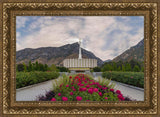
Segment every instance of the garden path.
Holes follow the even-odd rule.
[[[22,88],[16,89],[16,101],[33,101],[37,100],[37,96],[41,95],[45,95],[46,92],[52,90],[53,88],[53,84],[55,79],[53,80],[51,80],[44,82],[29,86]]]

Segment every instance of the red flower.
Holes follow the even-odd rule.
[[[82,97],[78,96],[76,97],[77,101],[81,101],[82,99]]]
[[[66,85],[66,87],[69,87],[69,85]]]
[[[94,92],[98,92],[98,89],[96,88],[93,89]]]
[[[79,88],[79,91],[83,91],[83,88]]]
[[[80,84],[79,86],[84,86],[84,84]]]
[[[91,87],[89,90],[88,88],[88,93],[92,94],[93,93],[93,89]]]
[[[73,76],[68,77],[71,79],[72,77]]]
[[[61,93],[58,93],[58,96],[61,96]]]
[[[114,92],[114,89],[110,89],[110,91]]]
[[[63,102],[64,101],[68,101],[68,98],[66,97],[62,97]]]
[[[98,84],[97,86],[100,88],[102,88],[102,86]]]
[[[120,100],[124,100],[124,98],[121,94],[117,96]]]
[[[91,85],[86,85],[86,88],[89,88],[90,86]]]
[[[121,91],[119,90],[116,91],[117,94],[121,94]]]
[[[99,95],[102,96],[102,92],[99,92]]]
[[[52,98],[51,101],[56,101],[56,99],[54,98]]]
[[[73,92],[70,92],[70,95],[73,95]]]
[[[86,91],[87,89],[88,88],[83,88],[83,91]]]

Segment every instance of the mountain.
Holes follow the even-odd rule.
[[[16,54],[16,63],[23,63],[23,62],[27,64],[31,59],[31,62],[35,62],[37,61],[43,64],[48,64],[49,66],[53,64],[57,65],[58,66],[62,66],[63,64],[63,60],[69,58],[78,58],[79,46],[79,44],[77,43],[72,43],[74,44],[69,44],[59,47],[43,47],[35,49],[28,48],[21,50],[17,51]],[[84,58],[88,58],[97,59],[97,62],[98,66],[99,66],[103,64],[103,62],[100,58],[96,57],[93,53],[82,48],[82,57]]]
[[[104,63],[107,62],[113,61],[110,59],[107,60],[105,60]]]
[[[133,60],[140,61],[144,61],[144,39],[140,41],[137,45],[133,46],[132,47],[121,54],[113,59],[112,61],[118,62],[119,61],[129,61]]]

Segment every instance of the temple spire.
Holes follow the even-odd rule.
[[[79,59],[82,59],[81,48],[81,39],[79,39]]]

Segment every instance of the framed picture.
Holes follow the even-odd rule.
[[[160,4],[158,0],[154,2],[149,1],[139,2],[130,1],[118,2],[102,0],[103,1],[74,1],[70,0],[62,1],[53,0],[45,1],[35,1],[25,0],[23,1],[13,0],[11,1],[2,1],[1,4],[1,35],[2,39],[0,45],[1,71],[0,89],[3,91],[0,94],[2,101],[0,111],[1,116],[35,116],[62,116],[75,115],[94,116],[92,115],[100,116],[109,114],[110,116],[119,115],[127,116],[128,114],[136,116],[140,114],[158,116],[159,113],[158,108],[158,86],[159,68],[160,64],[158,60],[159,51],[159,20],[158,18],[159,14],[158,10]]]

